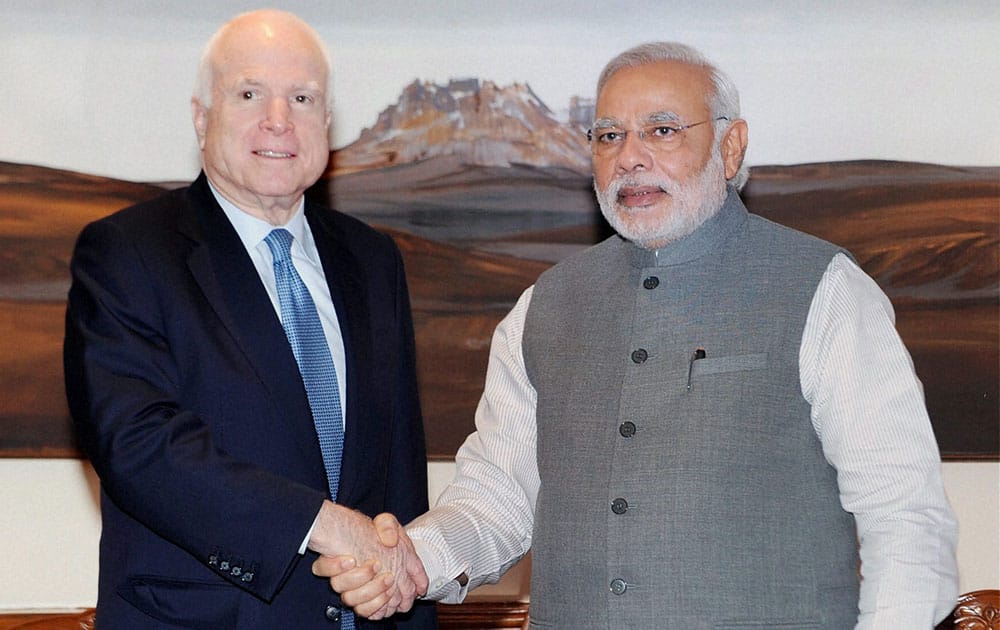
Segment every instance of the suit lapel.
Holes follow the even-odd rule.
[[[189,211],[179,221],[180,227],[195,243],[188,260],[189,269],[226,329],[241,349],[264,387],[271,392],[274,404],[271,414],[287,423],[306,460],[313,464],[319,479],[325,479],[322,460],[308,403],[298,368],[277,315],[242,242],[212,195],[203,174],[189,190]]]
[[[370,418],[365,418],[364,410],[374,408],[367,400],[373,394],[366,385],[373,381],[369,373],[376,358],[369,355],[372,344],[371,316],[364,277],[365,271],[361,262],[352,252],[350,244],[328,215],[332,211],[306,203],[306,214],[324,270],[331,296],[339,321],[344,344],[347,369],[347,414],[345,418],[345,439],[338,494],[338,503],[352,504],[352,497],[363,484],[366,465],[366,453],[382,452],[378,444],[384,438],[377,429],[379,423]]]

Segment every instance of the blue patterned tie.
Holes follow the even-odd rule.
[[[274,229],[265,239],[273,258],[273,265],[282,318],[282,323],[303,379],[321,450],[331,497],[336,500],[340,473],[344,435],[341,405],[336,371],[315,305],[304,283],[293,265],[290,252],[292,236],[286,229]],[[354,630],[353,611],[343,610],[341,616],[341,630]]]

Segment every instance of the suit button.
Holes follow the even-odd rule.
[[[646,361],[648,357],[648,354],[646,350],[641,348],[636,350],[631,353],[631,359],[635,364],[640,364]]]
[[[234,566],[231,570],[230,572],[232,576],[237,577],[241,575],[242,573],[242,568],[238,566]]]
[[[623,580],[619,578],[615,578],[610,584],[610,590],[613,594],[618,595],[622,595],[626,592],[627,588],[627,583]]]
[[[636,425],[630,421],[626,421],[619,426],[619,432],[622,437],[629,438],[635,435],[636,431]]]
[[[254,572],[250,571],[247,571],[242,574],[241,579],[242,582],[247,583],[251,582],[254,577]]]
[[[645,278],[643,282],[643,287],[648,290],[654,289],[658,286],[659,282],[658,277],[654,276],[650,276]]]
[[[325,611],[325,615],[326,619],[332,622],[340,621],[341,617],[341,608],[335,605],[328,605]]]
[[[626,500],[622,498],[617,498],[612,501],[611,508],[613,512],[618,515],[622,515],[628,511],[628,504]]]

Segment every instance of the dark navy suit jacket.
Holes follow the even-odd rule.
[[[303,384],[278,317],[240,239],[215,200],[203,173],[193,185],[113,214],[84,228],[73,255],[64,355],[67,394],[80,443],[101,478],[102,531],[97,622],[99,628],[335,628],[338,599],[326,580],[311,575],[312,552],[297,553],[327,493],[323,464]],[[340,321],[347,359],[347,417],[338,502],[371,515],[387,510],[406,522],[427,509],[425,445],[416,384],[412,322],[402,260],[392,239],[347,216],[307,202],[305,209]],[[432,605],[390,622],[406,628],[436,627]]]

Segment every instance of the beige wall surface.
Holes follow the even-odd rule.
[[[0,546],[0,611],[54,610],[93,606],[96,601],[100,519],[97,501],[98,484],[92,468],[85,462],[69,459],[0,459]],[[960,523],[959,559],[960,589],[964,592],[984,588],[1000,588],[1000,462],[949,462],[942,465],[945,486]],[[474,593],[522,599],[528,596],[528,570],[520,564],[497,585],[485,586]],[[429,489],[433,501],[454,474],[454,463],[431,463],[429,467]]]

